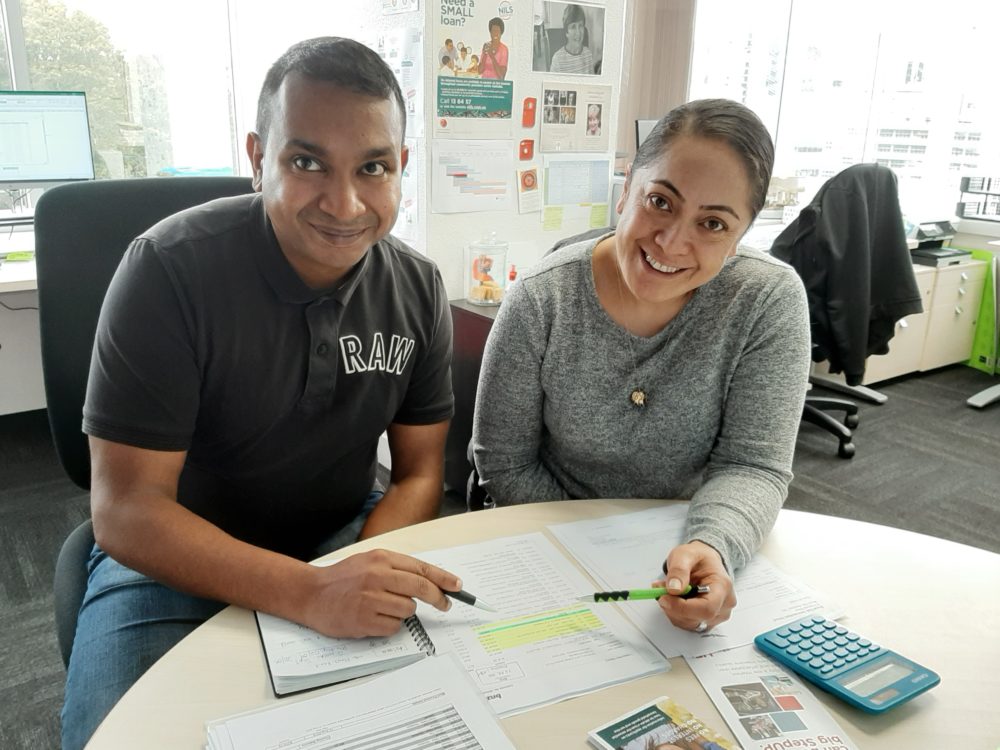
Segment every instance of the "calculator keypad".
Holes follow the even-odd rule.
[[[764,640],[785,654],[788,660],[797,662],[800,667],[809,669],[823,679],[829,679],[863,662],[874,658],[880,654],[881,647],[831,620],[815,615],[764,634]]]

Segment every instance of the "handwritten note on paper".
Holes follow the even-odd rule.
[[[667,656],[708,654],[717,650],[750,644],[757,634],[799,617],[814,613],[836,618],[843,614],[809,587],[778,570],[768,559],[758,553],[746,567],[736,573],[734,583],[739,603],[730,620],[702,635],[677,628],[668,621],[655,601],[626,602],[620,605],[640,630]],[[550,530],[575,558],[608,590],[625,589],[654,580],[662,575],[661,566],[666,553],[680,542],[688,505],[672,504],[633,513],[550,526]]]

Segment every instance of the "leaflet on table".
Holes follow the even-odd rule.
[[[662,696],[589,732],[588,739],[591,745],[599,750],[648,750],[652,748],[698,748],[702,750],[733,750],[735,745],[689,711],[667,696]]]
[[[619,605],[665,656],[706,654],[718,650],[749,644],[757,634],[807,614],[821,614],[834,619],[844,614],[809,587],[780,571],[762,555],[758,555],[733,577],[738,603],[730,620],[701,635],[673,627],[665,617],[655,600],[626,602]],[[662,577],[662,563],[668,551],[680,543],[688,507],[686,503],[666,505],[641,511],[550,526],[550,530],[587,571],[597,579],[605,590],[621,590],[643,585]]]
[[[858,746],[850,739],[821,703],[797,677],[760,653],[751,645],[695,657],[686,657],[686,661],[745,750],[784,750],[788,748],[813,748],[817,750],[857,750]]]
[[[403,749],[415,747],[414,737],[423,738],[425,747],[458,747],[482,750],[513,750],[514,746],[506,736],[486,703],[472,687],[464,670],[451,657],[432,657],[364,683],[351,683],[345,688],[293,703],[268,704],[265,708],[207,722],[207,747],[211,750],[314,750],[318,747]]]
[[[613,606],[579,604],[575,596],[593,587],[541,532],[420,553],[415,556],[459,574],[465,587],[500,611],[494,614],[456,603],[445,613],[419,602],[417,613],[437,653],[455,653],[498,715],[506,716],[669,669],[669,664]]]

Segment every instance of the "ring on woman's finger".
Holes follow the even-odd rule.
[[[708,630],[708,623],[705,621],[700,621],[695,629],[695,632],[702,633]]]

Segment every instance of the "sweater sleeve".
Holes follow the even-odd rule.
[[[478,387],[473,428],[473,454],[481,484],[497,505],[565,499],[569,498],[567,491],[541,461],[544,397],[541,379],[541,367],[548,335],[548,325],[543,313],[543,306],[533,299],[529,290],[532,279],[525,279],[508,290],[487,340]]]
[[[773,526],[792,478],[791,465],[808,380],[810,344],[807,304],[802,283],[791,270],[759,301],[757,318],[737,361],[726,396],[721,427],[710,457],[704,483],[692,497],[684,534],[685,541],[701,540],[719,551],[730,573],[746,565]]]

